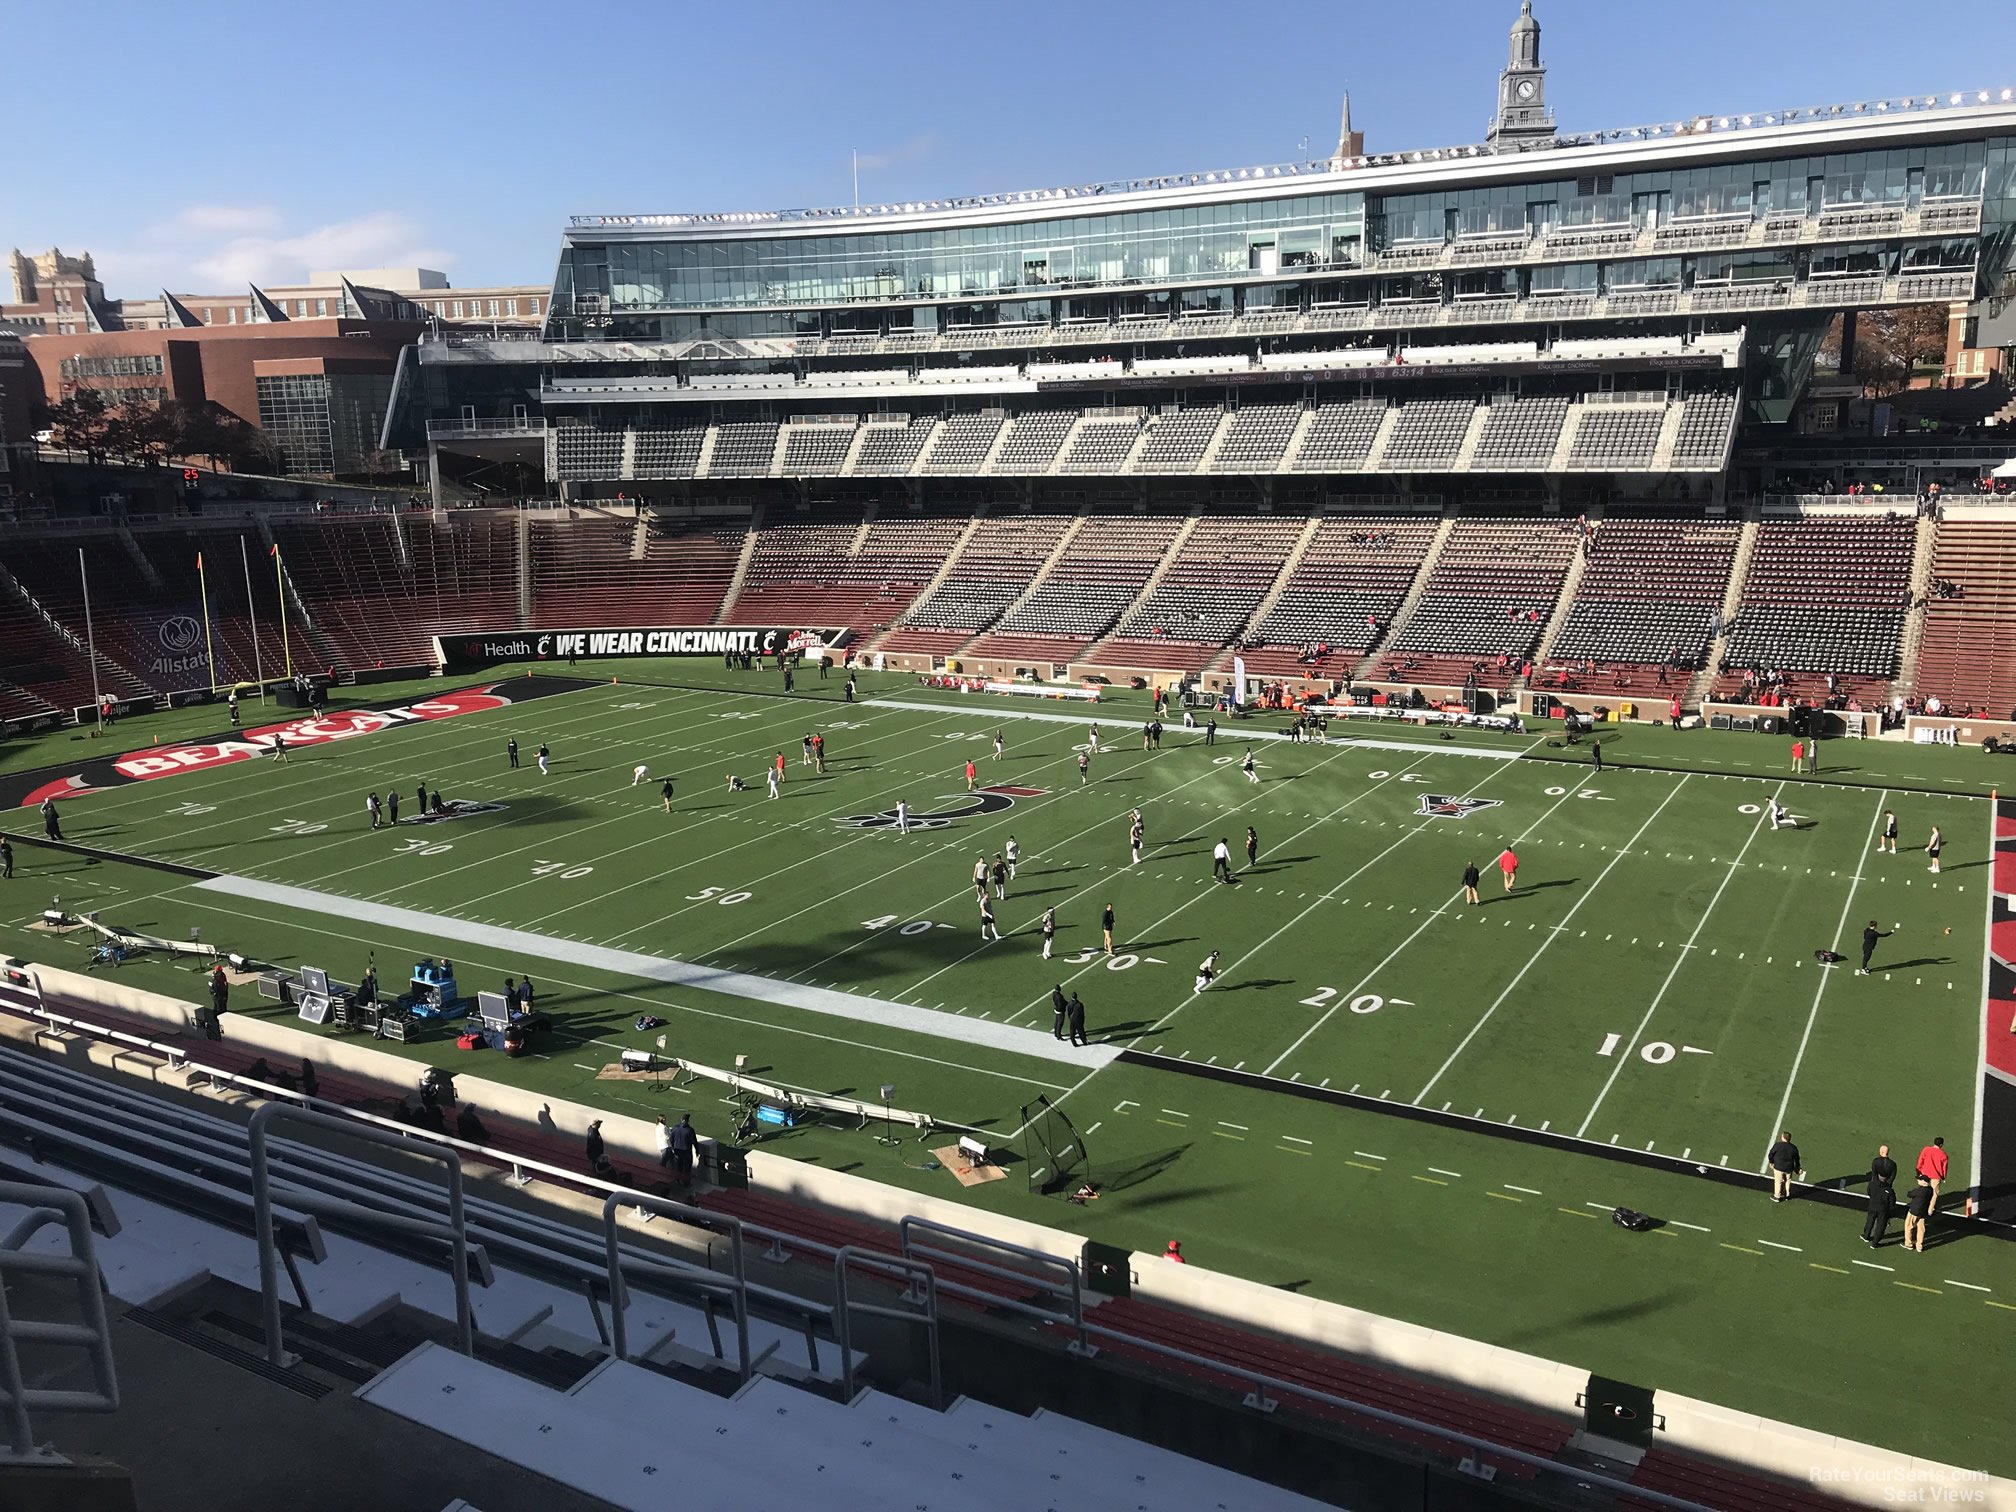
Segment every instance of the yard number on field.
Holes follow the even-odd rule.
[[[404,840],[397,849],[397,853],[432,857],[440,855],[452,850],[452,842],[432,842],[423,838],[415,837]]]
[[[1583,799],[1591,799],[1599,801],[1614,801],[1592,788],[1585,788],[1574,792],[1574,796]],[[1561,797],[1567,796],[1572,790],[1563,786],[1550,786],[1543,790],[1546,796]]]
[[[215,812],[215,805],[205,804],[188,801],[177,805],[168,812],[172,815],[177,816],[193,817]]]
[[[717,886],[710,886],[702,889],[699,893],[686,895],[686,900],[695,902],[713,900],[722,905],[733,905],[748,901],[754,895],[748,891],[727,891]]]
[[[1364,993],[1352,997],[1346,1005],[1355,1014],[1370,1014],[1389,1004],[1396,1006],[1415,1006],[1413,1000],[1387,999],[1378,994]],[[1322,987],[1309,996],[1300,1000],[1303,1005],[1320,1008],[1326,1007],[1340,995],[1338,989],[1331,987]]]
[[[270,828],[270,832],[301,836],[315,834],[327,830],[328,824],[321,822],[288,819]]]
[[[535,877],[556,877],[563,880],[574,880],[591,874],[594,867],[587,865],[571,865],[567,863],[535,859],[530,870]]]
[[[933,921],[919,919],[904,923],[897,933],[906,936],[918,936],[929,932],[935,928],[952,928],[950,924],[940,924]],[[872,930],[888,928],[900,919],[901,915],[887,915],[862,922],[862,928]]]
[[[1677,1054],[1712,1055],[1712,1051],[1691,1046],[1676,1047],[1669,1042],[1653,1041],[1641,1046],[1638,1051],[1639,1058],[1649,1064],[1663,1065],[1673,1061]],[[1623,1038],[1617,1032],[1607,1033],[1597,1052],[1599,1056],[1608,1057],[1614,1055]]]

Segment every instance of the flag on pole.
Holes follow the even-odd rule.
[[[269,556],[278,557],[278,546],[276,542],[269,547]]]

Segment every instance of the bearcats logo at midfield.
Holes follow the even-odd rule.
[[[1461,818],[1479,810],[1499,805],[1500,800],[1460,797],[1423,793],[1419,797],[1418,817],[1450,817]]]
[[[1013,806],[1017,799],[1044,796],[1047,790],[1008,785],[995,785],[956,795],[951,801],[958,805],[933,811],[909,813],[908,822],[911,828],[942,828],[957,820],[1004,812]],[[835,821],[865,829],[894,828],[898,825],[897,811],[893,807],[877,813],[848,816]]]

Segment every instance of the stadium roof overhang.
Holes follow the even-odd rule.
[[[1578,138],[1524,152],[1494,155],[1479,147],[1444,148],[1352,160],[1351,166],[1313,163],[1126,181],[1123,185],[1096,185],[850,209],[694,214],[583,215],[572,217],[563,234],[567,244],[678,240],[716,241],[921,231],[1355,191],[1379,194],[1482,187],[1491,184],[1822,153],[1891,148],[2016,133],[2016,91],[1923,98],[1895,111],[1863,106],[1827,107],[1824,111],[1736,118],[1756,124],[1736,126],[1725,116]]]

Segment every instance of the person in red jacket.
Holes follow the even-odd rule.
[[[1165,1259],[1180,1264],[1188,1264],[1180,1249],[1180,1242],[1173,1239],[1168,1242],[1164,1255]]]
[[[1519,863],[1516,853],[1508,846],[1501,854],[1498,860],[1505,892],[1510,893],[1514,887]]]
[[[1949,1172],[1949,1160],[1942,1135],[1922,1149],[1915,1165],[1916,1174],[1925,1178],[1932,1188],[1931,1202],[1935,1211],[1940,1191]]]

